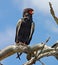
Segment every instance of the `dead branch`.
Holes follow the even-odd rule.
[[[26,53],[28,58],[29,57],[29,59],[27,58],[28,61],[24,65],[31,65],[34,64],[35,62],[41,59],[41,58],[43,58],[43,57],[47,57],[47,56],[55,56],[56,54],[58,54],[58,46],[55,51],[55,48],[52,48],[46,45],[44,46],[44,48],[42,49],[43,46],[44,45],[44,43],[43,44],[41,43],[33,46],[22,45],[21,44],[18,47],[17,45],[11,45],[5,48],[0,51],[0,61],[3,60],[6,58],[14,54],[13,54],[18,52]],[[40,50],[42,49],[42,52],[40,53]],[[40,54],[39,53],[40,53]]]
[[[58,54],[58,48],[56,48],[56,50],[53,48],[45,47],[43,51],[39,56],[37,53],[36,57],[32,57],[29,61],[24,64],[25,65],[31,65],[37,61],[44,57],[53,56],[55,56],[55,54]]]
[[[51,2],[49,2],[50,10],[50,12],[52,16],[58,25],[58,17],[56,17],[56,16],[53,9]]]

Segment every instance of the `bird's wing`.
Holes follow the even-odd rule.
[[[32,21],[31,28],[29,39],[29,43],[32,38],[32,36],[34,32],[35,27],[35,23],[33,22]]]
[[[20,19],[17,24],[16,29],[15,41],[15,42],[19,42],[17,41],[18,39],[18,33],[20,29],[22,22],[22,20]]]

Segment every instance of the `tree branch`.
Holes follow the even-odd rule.
[[[16,46],[18,45],[11,45],[1,50],[0,51],[0,61],[7,57],[11,56],[12,55],[17,52],[21,52],[30,53],[28,52],[30,48],[31,49],[29,46],[22,45]]]
[[[55,51],[55,48],[47,48],[49,47],[45,48],[41,54],[39,56],[37,53],[36,57],[32,57],[29,61],[24,64],[25,65],[31,65],[37,61],[44,57],[52,56],[56,56],[54,55],[58,54],[58,49],[57,47]]]
[[[52,16],[58,25],[58,19],[55,15],[51,2],[49,2],[50,10],[50,12]]]
[[[14,53],[20,52],[21,53],[22,52],[22,53],[26,53],[27,54],[27,59],[28,61],[24,65],[31,65],[34,64],[36,61],[40,60],[42,58],[47,56],[56,56],[56,54],[58,54],[58,46],[55,51],[55,48],[52,48],[46,45],[44,46],[44,48],[42,49],[43,46],[44,45],[44,43],[43,44],[41,43],[33,46],[27,46],[27,45],[23,45],[21,44],[18,47],[17,45],[11,45],[1,50],[0,52],[0,61],[14,54]],[[42,52],[40,53],[40,50],[42,49]],[[40,53],[40,54],[39,53]]]

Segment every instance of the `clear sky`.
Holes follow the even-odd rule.
[[[31,42],[30,45],[33,45],[41,42],[45,42],[45,41],[50,35],[51,38],[49,42],[48,41],[47,45],[52,46],[58,39],[58,35],[57,37],[58,33],[58,26],[51,15],[49,10],[49,6],[48,2],[50,1],[53,5],[54,10],[56,14],[57,17],[58,15],[58,0],[0,0],[0,49],[2,49],[9,45],[11,45],[15,43],[14,41],[15,37],[15,33],[17,21],[21,18],[22,18],[22,13],[24,8],[29,7],[30,9],[30,7],[34,9],[34,12],[33,19],[35,23],[35,31]],[[21,56],[21,60],[20,62],[17,58],[16,60],[16,54],[13,55],[3,60],[2,63],[5,65],[21,65],[27,61],[26,58],[26,54],[24,54]],[[40,59],[47,65],[58,65],[58,61],[53,57],[47,57]],[[39,61],[37,61],[35,65],[41,65]]]

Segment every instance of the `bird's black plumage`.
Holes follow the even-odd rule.
[[[18,22],[16,29],[16,31],[15,42],[18,44],[20,42],[24,43],[28,45],[30,42],[31,41],[34,30],[34,23],[32,18],[32,14],[28,13],[31,11],[32,13],[33,9],[29,8],[25,8],[27,9],[24,9],[23,15],[23,19],[22,17]]]

